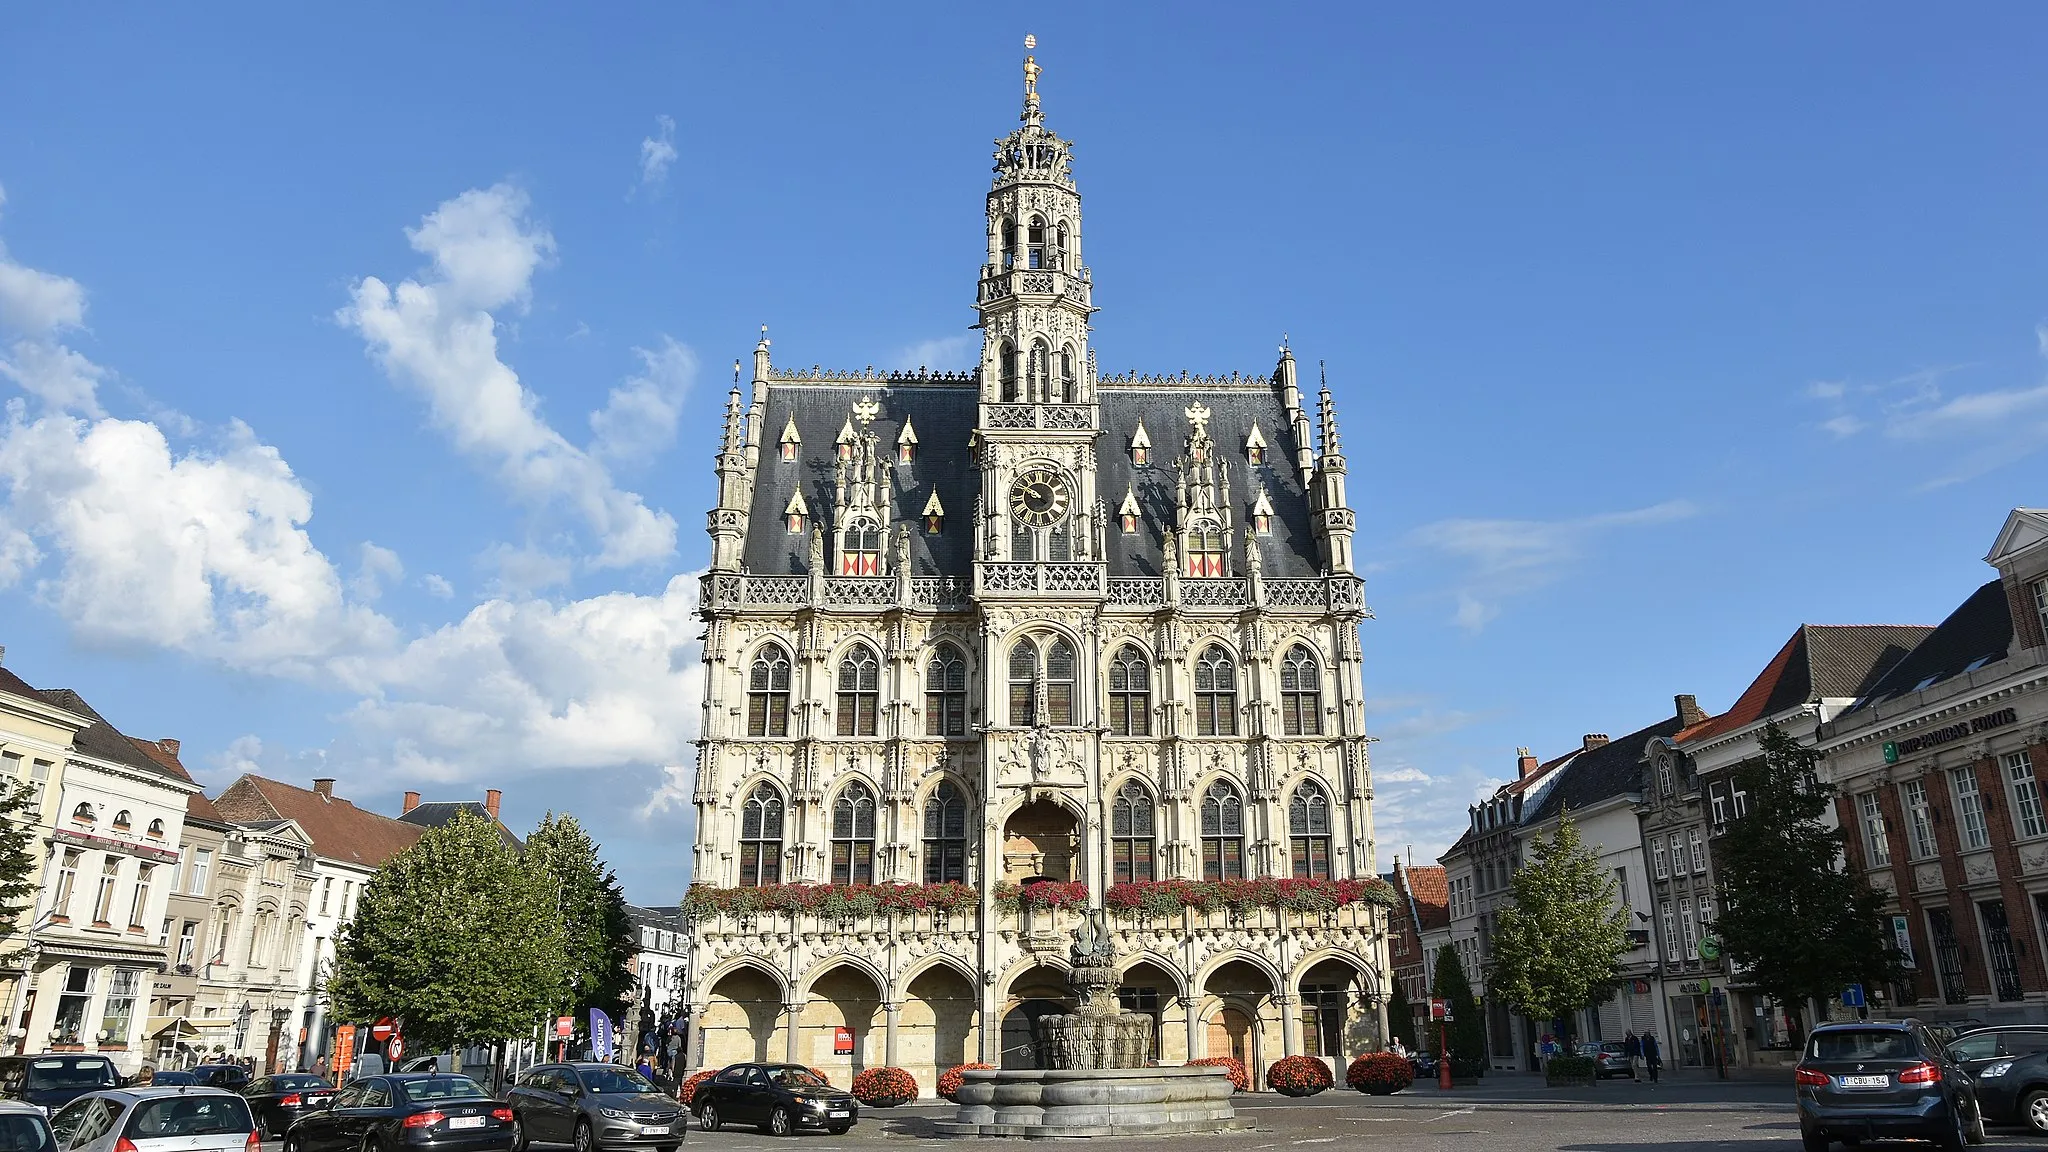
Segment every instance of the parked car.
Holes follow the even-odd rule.
[[[724,1069],[697,1087],[691,1107],[704,1131],[716,1131],[727,1122],[756,1124],[774,1136],[787,1136],[806,1128],[820,1128],[836,1135],[848,1131],[858,1120],[858,1104],[852,1096],[838,1090],[804,1066],[788,1064],[735,1064]]]
[[[190,1070],[199,1084],[207,1086],[237,1092],[247,1087],[254,1077],[250,1070],[237,1063],[199,1064]]]
[[[55,1141],[69,1152],[187,1152],[258,1152],[259,1144],[247,1103],[235,1093],[204,1087],[150,1087],[98,1091],[73,1101],[49,1121]]]
[[[1914,1020],[1891,1022],[1863,1022],[1823,1025],[1812,1030],[1794,1077],[1802,1140],[1807,1152],[1826,1152],[1831,1141],[1858,1142],[1871,1139],[1904,1137],[1931,1140],[1948,1152],[1958,1152],[1967,1143],[1983,1143],[1984,1129],[1971,1076],[1925,1026]]]
[[[46,1116],[40,1107],[20,1101],[0,1101],[0,1147],[12,1152],[56,1152],[57,1146]]]
[[[188,1070],[163,1070],[153,1072],[148,1083],[136,1085],[141,1087],[158,1086],[183,1086],[197,1085],[200,1081]]]
[[[0,1058],[0,1099],[20,1100],[40,1107],[47,1113],[54,1113],[86,1093],[119,1086],[120,1079],[112,1062],[104,1056],[69,1053],[55,1053]]]
[[[1963,1033],[1948,1045],[1949,1054],[1969,1073],[1974,1083],[1976,1099],[1986,1121],[1999,1124],[2025,1124],[2035,1135],[2048,1136],[2048,1026],[1992,1026]]]
[[[1622,1041],[1606,1040],[1582,1043],[1579,1048],[1579,1055],[1593,1059],[1595,1065],[1596,1079],[1604,1079],[1614,1076],[1633,1076],[1633,1070]]]
[[[508,1152],[513,1134],[513,1112],[509,1106],[490,1097],[481,1085],[464,1075],[397,1073],[362,1078],[337,1091],[330,1107],[305,1112],[284,1134],[284,1152],[395,1152],[410,1147],[432,1148],[438,1152]]]
[[[663,1152],[673,1152],[688,1132],[688,1121],[675,1097],[663,1094],[635,1071],[611,1063],[580,1062],[539,1065],[522,1074],[506,1095],[514,1110],[516,1130],[512,1152],[524,1152],[533,1141],[572,1143],[578,1152],[630,1146],[651,1146]]]
[[[243,1089],[241,1093],[250,1106],[261,1135],[266,1139],[282,1134],[303,1115],[330,1105],[335,1094],[333,1086],[325,1079],[314,1074],[285,1073],[258,1078]]]
[[[1425,1051],[1414,1051],[1409,1057],[1414,1076],[1417,1081],[1433,1081],[1439,1077],[1439,1058],[1437,1054]]]

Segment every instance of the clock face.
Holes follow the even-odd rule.
[[[1047,466],[1040,465],[1029,468],[1017,477],[1010,492],[1010,512],[1018,521],[1033,527],[1045,527],[1061,521],[1067,513],[1071,500],[1071,495],[1066,478],[1059,472]]]

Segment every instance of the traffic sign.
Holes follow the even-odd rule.
[[[573,1034],[573,1017],[565,1015],[557,1018],[556,1023],[556,1033],[558,1037],[567,1038]]]
[[[398,1032],[394,1020],[388,1016],[380,1018],[373,1023],[370,1032],[371,1038],[380,1043],[384,1042],[392,1038]]]
[[[1856,1008],[1866,1007],[1865,988],[1860,982],[1848,986],[1842,993],[1841,1000],[1845,1007]]]
[[[393,1035],[387,1044],[388,1059],[394,1064],[401,1059],[404,1051],[404,1043],[401,1035]]]

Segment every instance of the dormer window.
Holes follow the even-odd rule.
[[[856,437],[851,424],[851,417],[848,417],[843,426],[836,440],[837,455],[840,460],[851,460],[853,448]]]
[[[793,534],[801,534],[807,530],[808,508],[799,489],[792,494],[784,512],[788,533]]]
[[[1250,466],[1261,466],[1265,461],[1266,443],[1259,425],[1255,422],[1247,436],[1245,447],[1247,461]]]
[[[1148,434],[1141,421],[1130,439],[1130,451],[1133,464],[1137,466],[1145,466],[1149,464],[1149,453],[1151,445]]]
[[[841,555],[841,575],[879,575],[879,558],[881,543],[881,529],[873,520],[861,519],[852,522],[846,530]]]
[[[1196,526],[1188,532],[1187,575],[1196,578],[1216,578],[1225,576],[1225,538],[1219,527],[1212,522],[1205,522]]]
[[[787,462],[796,460],[801,439],[791,414],[779,441],[780,459]]]
[[[1271,535],[1271,523],[1274,511],[1268,495],[1262,487],[1252,507],[1250,516],[1253,532],[1258,535]]]
[[[1138,529],[1140,510],[1135,500],[1134,488],[1127,486],[1127,491],[1119,509],[1122,531],[1126,534],[1135,534]]]
[[[927,533],[933,535],[940,534],[944,512],[937,490],[934,488],[921,513],[925,523]]]
[[[907,417],[898,437],[897,446],[898,462],[904,464],[912,463],[917,445],[918,439],[910,421]]]

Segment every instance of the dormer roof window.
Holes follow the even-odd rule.
[[[924,518],[927,534],[937,535],[941,530],[944,512],[937,489],[934,488],[920,514]]]
[[[1149,465],[1149,454],[1152,444],[1142,421],[1137,426],[1130,440],[1129,447],[1133,464],[1139,466]]]
[[[801,490],[795,490],[784,510],[788,533],[800,534],[805,531],[808,512]]]
[[[1248,464],[1255,466],[1262,465],[1265,460],[1266,443],[1259,425],[1255,420],[1246,438],[1245,447]]]
[[[905,464],[912,463],[918,440],[910,419],[906,417],[897,439],[898,461]]]
[[[779,442],[780,458],[784,461],[794,461],[797,457],[801,439],[792,414],[787,421]]]

